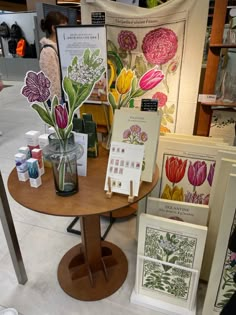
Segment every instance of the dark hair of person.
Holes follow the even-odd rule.
[[[67,24],[68,22],[68,20],[67,16],[63,15],[63,14],[57,11],[53,11],[48,13],[45,19],[42,19],[40,25],[43,32],[46,32],[47,36],[51,35],[52,33],[52,26],[56,26],[62,24]]]

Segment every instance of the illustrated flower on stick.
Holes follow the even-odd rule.
[[[129,107],[129,102],[135,98],[139,97],[143,95],[148,91],[155,87],[164,79],[164,75],[162,71],[155,68],[148,71],[138,80],[134,72],[130,69],[123,68],[116,80],[116,87],[114,91],[110,91],[108,95],[108,99],[113,109],[113,111],[122,107]]]
[[[33,71],[28,71],[26,75],[24,85],[21,90],[22,95],[26,97],[31,106],[45,123],[54,128],[56,136],[59,139],[61,147],[61,151],[65,151],[68,143],[68,139],[73,128],[73,118],[76,111],[87,100],[91,93],[96,82],[99,81],[105,70],[103,57],[102,59],[100,55],[100,49],[97,49],[92,52],[90,49],[85,49],[84,54],[80,60],[76,55],[67,69],[67,75],[63,78],[62,85],[68,101],[68,107],[64,104],[60,104],[58,97],[56,95],[52,96],[51,108],[48,106],[47,101],[50,97],[50,81],[42,71],[37,73]],[[59,173],[60,181],[59,186],[63,191],[64,181],[64,166],[65,158],[62,154]]]
[[[183,161],[183,160],[177,157],[173,157],[168,157],[165,164],[165,170],[166,176],[168,179],[172,184],[172,189],[167,183],[161,195],[162,200],[163,199],[174,200],[183,201],[183,190],[182,186],[180,189],[178,186],[174,185],[178,183],[184,178],[187,162],[187,160]]]

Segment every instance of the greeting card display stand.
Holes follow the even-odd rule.
[[[198,270],[181,266],[167,262],[141,255],[138,255],[137,259],[136,280],[135,287],[131,294],[130,301],[135,304],[158,311],[165,314],[172,315],[196,315],[196,302],[197,290],[199,279],[199,272]],[[142,267],[140,261],[144,262],[143,261],[144,259],[150,261],[160,264],[187,271],[192,273],[191,281],[192,283],[190,286],[188,298],[186,302],[186,306],[180,306],[173,303],[164,301],[159,298],[154,298],[153,295],[149,293],[154,291],[149,289],[142,286],[142,281],[141,277]],[[178,298],[173,296],[173,302],[174,300],[178,301]],[[158,291],[156,291],[161,298],[162,294]],[[146,291],[144,293],[140,291]]]
[[[130,180],[130,189],[128,198],[128,202],[130,203],[134,202],[135,195],[134,197],[133,192],[133,182],[134,181]],[[108,191],[106,192],[106,196],[108,199],[112,198],[112,196],[114,192],[112,192],[111,178],[109,176],[108,179]],[[140,186],[141,184],[143,182],[140,182]]]

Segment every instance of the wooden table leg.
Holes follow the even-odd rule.
[[[128,272],[128,263],[126,257],[119,247],[109,242],[101,241],[100,224],[100,220],[99,215],[91,215],[87,216],[81,217],[81,225],[82,243],[75,246],[66,253],[59,264],[58,271],[58,279],[61,286],[64,291],[71,296],[79,300],[90,301],[100,300],[109,296],[119,289],[125,280]]]

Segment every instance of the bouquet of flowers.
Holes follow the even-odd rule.
[[[60,104],[58,97],[56,95],[52,97],[51,105],[49,108],[47,101],[50,97],[50,81],[43,72],[35,73],[37,72],[31,71],[27,72],[24,84],[21,91],[22,95],[26,97],[32,108],[37,111],[40,117],[45,123],[54,128],[56,136],[60,143],[61,151],[66,151],[67,144],[73,128],[73,118],[76,111],[89,97],[93,89],[96,82],[99,81],[105,70],[103,57],[102,59],[100,55],[100,49],[96,49],[92,53],[90,49],[86,49],[81,59],[75,56],[67,70],[67,75],[63,78],[62,85],[68,104]],[[59,186],[62,191],[64,186],[65,164],[65,158],[62,153],[61,160],[59,166]]]

